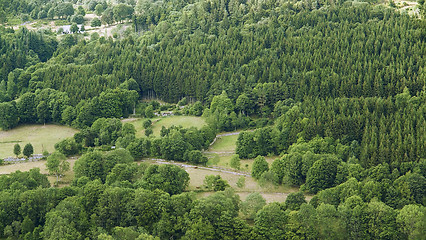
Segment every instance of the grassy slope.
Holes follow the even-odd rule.
[[[54,151],[54,144],[65,138],[73,136],[78,130],[69,127],[56,125],[46,124],[48,125],[28,125],[20,126],[11,130],[5,131],[0,131],[0,158],[6,158],[4,157],[14,156],[13,151],[13,146],[18,142],[21,146],[22,151],[26,143],[30,143],[33,145],[35,154],[41,154],[44,149],[50,152]]]

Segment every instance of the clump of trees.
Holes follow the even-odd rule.
[[[34,153],[34,151],[33,147],[31,143],[27,143],[24,147],[23,151],[22,152],[25,157],[28,158]]]
[[[66,156],[63,154],[59,152],[54,152],[48,156],[47,159],[46,165],[47,169],[49,172],[49,174],[56,176],[56,184],[58,184],[61,179],[68,170],[70,170],[70,164],[67,160]]]

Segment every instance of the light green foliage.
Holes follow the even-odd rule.
[[[425,203],[426,195],[426,178],[420,174],[416,173],[407,172],[406,174],[398,178],[394,183],[395,187],[400,191],[401,197],[406,199],[408,202],[413,203],[423,204]]]
[[[382,202],[377,201],[373,200],[368,205],[367,210],[368,220],[368,225],[372,225],[376,227],[370,229],[370,236],[376,239],[381,238],[394,239],[401,235],[398,228],[397,229],[396,218],[397,212],[393,209]]]
[[[153,105],[149,105],[149,106],[145,108],[145,117],[149,118],[153,118],[154,116],[154,110],[152,106]]]
[[[401,231],[410,239],[418,239],[422,238],[425,234],[426,224],[425,219],[426,213],[426,209],[424,206],[414,205],[409,204],[403,207],[399,212],[396,218],[396,222],[398,223],[401,228]]]
[[[261,209],[266,205],[266,201],[265,200],[259,193],[255,192],[256,193],[250,193],[246,198],[246,200],[241,203],[241,210],[244,215],[249,219],[254,219],[256,216],[257,212]]]
[[[225,109],[229,112],[233,111],[234,110],[234,106],[232,102],[228,97],[228,96],[225,91],[220,95],[216,95],[218,96],[213,97],[210,107],[211,112],[213,113],[217,111],[220,112],[224,111]]]
[[[144,138],[138,138],[136,139],[135,139],[131,142],[128,145],[126,149],[130,152],[133,157],[137,159],[148,156],[150,153],[151,143],[148,139]]]
[[[70,169],[70,164],[65,160],[67,160],[65,155],[59,152],[53,152],[47,159],[46,166],[49,172],[49,174],[54,175],[57,177],[56,184],[59,182],[61,177],[63,177],[64,173]]]
[[[82,6],[78,6],[77,10],[77,14],[80,15],[85,16],[86,15],[86,11],[85,10]]]
[[[246,178],[244,176],[240,176],[238,179],[237,183],[236,184],[238,188],[244,188],[245,186],[245,182]]]
[[[134,203],[135,209],[139,214],[134,218],[139,226],[142,226],[147,229],[152,230],[154,223],[160,220],[162,211],[164,210],[165,205],[169,203],[170,199],[170,195],[158,189],[151,191],[139,188],[135,192]]]
[[[244,92],[243,94],[239,95],[236,101],[236,106],[235,104],[236,109],[237,109],[245,114],[247,114],[251,112],[252,110],[252,103],[248,97]]]
[[[223,191],[228,187],[230,187],[227,181],[223,179],[222,179],[220,175],[207,175],[204,180],[203,183],[204,188],[211,191]]]
[[[124,182],[133,183],[136,181],[143,175],[144,167],[143,165],[138,165],[135,163],[131,164],[117,164],[113,167],[111,171],[107,176],[106,180],[106,184],[110,185],[117,184]]]
[[[93,18],[93,20],[91,22],[91,27],[100,27],[101,25],[101,21],[97,18]]]
[[[2,158],[10,155],[15,143],[33,143],[37,153],[42,149],[51,150],[54,142],[64,154],[75,154],[75,149],[83,146],[86,153],[75,164],[75,180],[71,187],[49,188],[46,176],[35,171],[0,176],[0,239],[151,239],[155,237],[162,239],[423,239],[425,235],[425,152],[426,133],[425,110],[426,97],[424,85],[425,73],[424,0],[419,0],[419,15],[401,14],[399,10],[380,6],[383,2],[312,1],[172,1],[130,0],[108,1],[101,0],[67,1],[0,0],[0,22],[9,22],[0,28],[0,127],[6,131],[0,133]],[[268,171],[268,164],[260,157],[254,161],[252,174],[261,184],[264,180],[297,186],[316,194],[307,205],[302,193],[289,194],[285,204],[270,203],[258,211],[252,227],[239,217],[240,200],[229,188],[198,199],[182,193],[189,178],[183,169],[159,166],[146,169],[132,165],[133,158],[154,157],[196,163],[206,162],[201,151],[206,150],[218,131],[233,131],[246,128],[255,129],[236,136],[223,137],[210,149],[236,153],[243,159],[259,156],[279,156]],[[95,12],[113,29],[112,37],[95,35],[89,40],[74,33],[59,37],[47,30],[33,31],[17,25],[31,20],[32,29],[44,24],[38,18],[62,18],[54,21],[56,26],[83,21],[84,7]],[[174,112],[199,116],[205,106],[204,119],[184,116],[164,118],[154,124],[152,134],[158,137],[163,124],[162,138],[143,138],[142,119],[132,128],[122,124],[118,119],[127,117],[132,113],[154,117],[154,111],[173,110],[174,103],[184,98],[196,104]],[[52,133],[30,135],[30,125],[18,136],[13,129],[17,124],[61,122],[82,129],[72,140],[60,135],[66,130],[47,125],[44,129]],[[169,126],[180,125],[186,127],[204,123],[205,119],[211,125],[198,131]],[[217,162],[239,168],[238,160],[228,155]],[[224,185],[224,180],[214,176],[208,185],[220,191]],[[170,102],[160,106],[158,102],[136,104],[142,98]],[[47,161],[51,169],[57,169],[58,163],[53,157]],[[108,151],[114,146],[127,148],[110,152],[96,152],[92,148]],[[132,24],[112,25],[130,19]],[[100,27],[101,21],[94,19],[92,24]]]
[[[240,160],[238,154],[234,154],[231,159],[230,161],[230,165],[231,167],[236,169],[240,169],[240,164],[241,166]]]
[[[120,22],[121,22],[127,18],[130,18],[133,12],[133,8],[131,6],[124,4],[119,4],[115,6],[114,5],[113,10],[114,20]]]
[[[341,216],[334,205],[326,204],[321,204],[316,209],[318,221],[318,234],[323,237],[327,238],[331,237],[335,239],[340,239],[344,237],[346,232],[345,229],[345,225],[343,221],[340,217]]]

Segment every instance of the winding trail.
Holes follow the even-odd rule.
[[[167,164],[179,166],[185,168],[189,168],[200,169],[217,172],[226,173],[241,176],[251,177],[250,173],[239,171],[238,173],[237,171],[224,168],[216,166],[206,166],[208,167],[192,165],[185,163],[178,162],[165,160],[166,159],[150,158],[146,158],[146,160],[141,160],[143,161],[150,160],[148,161],[153,161],[158,164]]]

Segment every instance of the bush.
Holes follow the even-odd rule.
[[[259,156],[255,158],[252,168],[252,176],[257,179],[259,179],[263,173],[269,170],[268,164],[263,156]]]
[[[97,27],[101,26],[101,22],[98,18],[94,18],[91,23],[91,27]]]
[[[55,149],[60,152],[67,156],[74,155],[79,153],[81,149],[81,145],[80,145],[76,142],[74,138],[67,138],[55,144]]]
[[[184,161],[196,164],[206,164],[208,160],[206,156],[203,155],[201,151],[197,150],[193,150],[191,151],[186,151],[184,154]]]
[[[203,186],[208,190],[219,191],[224,191],[227,187],[231,187],[230,186],[226,180],[222,179],[220,175],[207,175],[204,180],[203,182]]]
[[[77,24],[83,24],[84,22],[84,17],[81,15],[75,15],[71,18],[71,22],[73,22]]]
[[[143,123],[143,124],[144,129],[146,129],[150,127],[151,127],[152,123],[152,122],[149,118],[147,121],[146,119]]]
[[[230,165],[231,167],[239,170],[240,168],[240,159],[238,154],[234,154],[231,159],[230,161]]]
[[[32,144],[31,143],[27,143],[29,144],[26,144],[23,150],[23,155],[27,157],[28,158],[32,155],[34,151],[33,148]]]
[[[145,108],[145,117],[149,118],[153,118],[154,116],[154,109],[152,105],[149,105],[149,106]]]
[[[249,219],[254,219],[258,211],[263,208],[266,204],[266,200],[258,193],[256,192],[248,195],[245,201],[241,203],[241,210],[248,220]]]
[[[145,135],[148,136],[152,135],[153,133],[153,129],[154,128],[150,127],[146,129],[145,130]]]

